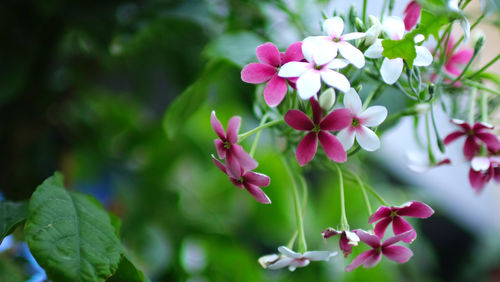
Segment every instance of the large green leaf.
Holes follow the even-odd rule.
[[[4,238],[15,230],[16,227],[26,219],[27,214],[28,206],[27,202],[16,202],[2,201],[0,204],[0,244]]]
[[[109,214],[91,198],[81,194],[65,190],[63,186],[63,176],[56,172],[53,176],[45,180],[36,190],[30,198],[28,216],[25,226],[25,237],[30,250],[37,261],[45,270],[49,278],[55,281],[103,281],[108,278],[114,273],[118,266],[122,252],[122,247],[115,233],[115,229],[111,224]]]
[[[414,40],[412,35],[411,37],[408,33],[404,38],[400,40],[396,40],[386,39],[382,41],[383,49],[384,47],[383,54],[384,56],[390,59],[403,58],[408,64],[411,67],[416,56],[416,50]]]
[[[132,262],[123,254],[117,271],[112,277],[107,280],[107,282],[140,282],[149,281],[140,270],[136,268]]]

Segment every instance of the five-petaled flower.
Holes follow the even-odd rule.
[[[416,232],[413,228],[402,216],[421,218],[427,218],[434,214],[434,210],[424,203],[416,201],[411,201],[399,206],[390,206],[392,207],[383,206],[379,207],[375,213],[370,216],[369,223],[371,224],[377,222],[373,232],[380,238],[383,238],[385,231],[390,223],[392,222],[393,231],[395,235],[398,235],[409,232],[409,235],[404,237],[403,241],[409,243],[413,241],[417,236]]]
[[[266,102],[270,107],[274,107],[280,104],[288,91],[287,80],[284,78],[277,75],[282,65],[294,61],[301,61],[303,58],[301,47],[302,43],[298,42],[294,43],[288,47],[285,53],[280,53],[277,47],[269,42],[262,45],[258,46],[256,51],[257,57],[260,63],[250,63],[244,67],[241,73],[241,78],[244,82],[256,84],[267,82],[263,95]]]
[[[241,171],[240,176],[236,178],[229,174],[228,169],[223,163],[218,160],[212,155],[213,162],[222,172],[228,175],[231,182],[237,187],[241,189],[243,188],[247,190],[258,202],[265,204],[271,204],[271,202],[267,195],[259,187],[267,187],[270,183],[270,178],[266,175],[250,171]]]
[[[456,119],[452,119],[451,122],[459,126],[460,130],[455,131],[446,136],[443,141],[445,145],[447,145],[459,138],[466,135],[466,139],[464,144],[463,151],[465,156],[468,160],[472,160],[475,155],[480,151],[480,144],[483,143],[486,145],[487,149],[491,151],[495,151],[500,150],[500,142],[496,136],[488,131],[493,130],[493,126],[482,122],[477,122],[472,126],[468,123],[464,121]]]
[[[373,248],[360,254],[352,261],[353,262],[344,269],[347,271],[352,271],[361,265],[365,268],[375,267],[380,262],[382,255],[386,256],[387,258],[399,263],[405,263],[413,256],[413,252],[407,247],[394,244],[400,241],[406,241],[412,235],[410,231],[389,238],[382,242],[380,238],[365,231],[359,229],[354,231],[363,242]]]
[[[316,43],[311,40],[305,40],[302,45],[302,51],[307,62],[289,62],[282,66],[278,74],[280,77],[289,78],[298,77],[296,84],[298,94],[301,99],[308,99],[316,95],[321,88],[321,83],[322,79],[329,86],[334,87],[344,92],[350,88],[350,82],[344,75],[334,70],[346,67],[349,63],[345,60],[341,59],[332,59],[329,61],[318,63],[314,58],[314,54],[319,54],[321,50]]]
[[[337,254],[337,252],[321,251],[308,251],[302,254],[295,252],[284,246],[280,246],[278,250],[281,254],[273,254],[264,256],[259,259],[259,262],[263,268],[274,270],[280,269],[286,267],[288,267],[290,271],[294,271],[297,267],[304,267],[309,265],[310,261],[329,261],[329,259]]]
[[[340,248],[346,258],[348,257],[348,255],[352,253],[352,250],[353,246],[357,246],[360,240],[356,233],[346,230],[344,230],[340,231],[330,227],[322,232],[322,235],[324,239],[326,239],[336,235],[340,234],[339,245]]]
[[[338,109],[333,111],[322,119],[322,110],[318,102],[312,97],[310,101],[313,117],[312,121],[304,112],[296,110],[289,110],[285,116],[285,122],[294,129],[308,132],[298,145],[296,152],[296,158],[302,167],[313,159],[317,150],[318,139],[326,154],[330,159],[336,162],[345,162],[347,158],[346,152],[337,138],[327,131],[338,131],[348,126],[351,120],[349,110],[345,109]]]
[[[255,169],[257,166],[257,162],[247,153],[244,150],[241,146],[237,144],[238,138],[238,133],[241,121],[241,118],[237,116],[233,117],[229,120],[226,133],[220,121],[216,118],[215,111],[212,111],[211,116],[211,124],[212,128],[219,138],[214,140],[214,142],[219,159],[226,159],[227,171],[228,174],[235,179],[239,179],[241,175],[241,171],[247,171]]]
[[[420,17],[422,6],[416,1],[411,1],[406,7],[404,11],[405,17],[404,16],[404,21],[405,29],[408,31],[415,27]]]
[[[469,171],[469,180],[472,187],[478,193],[480,193],[489,181],[493,178],[496,182],[500,182],[500,156],[493,156],[489,157],[474,157],[471,162],[471,167]]]
[[[362,110],[362,103],[356,91],[352,88],[344,95],[344,104],[350,112],[349,126],[339,132],[337,136],[339,140],[343,145],[345,150],[350,149],[354,143],[354,138],[364,150],[371,151],[377,150],[380,146],[380,141],[377,135],[372,130],[367,127],[372,126],[378,126],[384,121],[387,116],[387,109],[382,106],[372,106],[363,111]]]

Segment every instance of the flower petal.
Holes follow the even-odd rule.
[[[354,32],[350,33],[342,35],[341,39],[344,41],[353,40],[362,38],[366,36],[366,34],[362,32]]]
[[[267,266],[267,269],[274,270],[275,270],[290,266],[293,261],[293,258],[285,257],[281,257],[275,262]]]
[[[428,49],[426,47],[422,46],[415,46],[416,52],[416,56],[413,63],[416,66],[428,66],[432,63],[433,59],[432,55]]]
[[[427,218],[433,215],[434,214],[434,210],[429,206],[424,203],[416,201],[410,201],[411,204],[402,208],[401,208],[397,211],[398,215],[402,216],[406,216],[420,218]]]
[[[326,68],[331,69],[338,69],[345,68],[349,63],[347,60],[343,59],[332,59],[326,66]]]
[[[244,183],[244,186],[247,191],[259,202],[263,204],[271,204],[271,200],[268,197],[258,186],[248,183]]]
[[[309,63],[305,62],[298,62],[292,61],[294,62],[289,62],[283,65],[280,69],[278,75],[281,77],[298,77],[300,76],[307,71],[311,69],[311,65]]]
[[[416,24],[420,16],[421,12],[421,5],[416,1],[411,1],[407,6],[404,12],[405,15],[404,20],[405,29],[408,31],[412,29]]]
[[[333,111],[324,118],[323,119],[320,123],[320,128],[323,130],[334,131],[338,131],[343,129],[347,127],[351,124],[352,120],[351,114],[349,109],[338,109]]]
[[[387,84],[391,85],[395,83],[399,78],[401,75],[403,68],[404,64],[403,59],[399,58],[391,59],[385,58],[383,61],[380,71],[383,79]]]
[[[373,248],[377,248],[381,246],[379,237],[375,235],[373,235],[363,230],[359,229],[358,229],[354,231],[361,241],[365,243]]]
[[[303,256],[303,255],[299,253],[293,251],[287,247],[285,246],[280,246],[279,248],[278,246],[278,251],[282,254],[287,257],[296,259],[304,257]]]
[[[295,42],[289,46],[283,56],[282,63],[283,64],[285,64],[292,61],[300,61],[304,59],[304,57],[302,53],[302,42]]]
[[[369,224],[373,224],[375,222],[383,218],[389,217],[391,213],[391,209],[385,206],[380,206],[374,214],[370,216],[369,220]]]
[[[320,73],[323,81],[330,86],[331,86],[338,89],[343,92],[347,92],[350,88],[350,83],[348,79],[342,74],[340,73],[327,68],[324,68]]]
[[[360,120],[360,124],[367,126],[377,126],[381,124],[386,118],[388,113],[386,108],[382,106],[371,106],[373,107],[368,107],[365,111],[361,113],[358,117]]]
[[[375,266],[380,262],[382,255],[382,253],[381,252],[377,252],[374,250],[372,251],[376,252],[371,256],[367,258],[363,264],[363,267],[366,268],[370,268]]]
[[[234,146],[239,146],[237,145],[232,145],[230,149],[226,151],[226,166],[227,172],[229,176],[235,179],[240,179],[242,171],[240,164],[234,152]]]
[[[344,29],[344,23],[341,17],[333,17],[324,21],[323,26],[323,30],[330,36],[334,38],[340,38],[341,35]]]
[[[364,150],[369,151],[374,151],[380,148],[380,141],[378,137],[372,130],[365,126],[359,126],[356,130],[356,139],[358,143]]]
[[[350,127],[347,128],[342,130],[337,134],[337,139],[340,141],[343,146],[345,150],[349,150],[353,145],[354,144],[355,134],[353,129],[352,131]]]
[[[216,159],[214,155],[212,154],[211,156],[214,163],[217,167],[218,168],[224,173],[227,174],[226,167],[223,163]]]
[[[225,159],[226,155],[226,150],[228,150],[224,147],[224,143],[219,139],[215,139],[214,142],[218,156],[221,159]]]
[[[212,128],[217,135],[221,140],[226,140],[226,135],[223,127],[221,123],[217,118],[214,110],[211,114],[211,120],[210,118]]]
[[[316,46],[316,48],[313,54],[314,63],[317,65],[323,65],[328,63],[334,59],[337,55],[338,49],[338,43],[334,42],[328,37],[326,37],[318,36],[315,42]]]
[[[381,239],[383,238],[386,230],[388,226],[392,221],[393,220],[389,217],[386,217],[379,221],[375,226],[374,231],[375,235]]]
[[[343,146],[334,135],[333,135],[324,130],[320,131],[318,135],[320,143],[325,152],[330,159],[336,162],[344,162],[347,160],[347,156],[346,152],[343,147]]]
[[[263,174],[250,171],[248,172],[246,172],[243,176],[244,180],[248,183],[259,186],[260,187],[265,187],[269,185],[270,183],[270,178],[266,175]]]
[[[321,87],[321,77],[319,71],[315,70],[308,70],[298,78],[296,85],[298,90],[298,94],[300,98],[305,100],[310,98],[317,94]]]
[[[474,157],[471,162],[471,168],[476,171],[484,171],[490,168],[490,160],[486,157]]]
[[[287,87],[286,79],[278,76],[279,75],[274,75],[271,79],[267,84],[266,86],[263,94],[267,105],[271,107],[275,107],[275,106],[279,105],[285,96],[288,90],[288,85]]]
[[[400,241],[404,241],[413,236],[415,236],[414,232],[416,231],[412,230],[414,229],[410,230],[387,239],[382,243],[382,247],[386,247],[394,244]]]
[[[476,142],[474,137],[472,136],[468,136],[464,144],[463,151],[465,156],[468,160],[472,160],[472,159],[475,155],[480,149],[480,147],[478,143]]]
[[[309,131],[313,129],[314,127],[313,123],[312,122],[308,116],[304,113],[298,110],[292,110],[294,109],[290,110],[286,113],[284,118],[286,123],[293,128],[297,130],[305,131]]]
[[[338,43],[338,49],[341,55],[350,62],[357,68],[362,68],[365,64],[365,59],[363,53],[358,49],[349,43],[345,41],[342,41]]]
[[[383,25],[383,29],[385,33],[389,36],[390,39],[395,40],[399,40],[403,38],[405,30],[404,22],[401,18],[394,16],[387,16],[389,17],[384,17],[382,25]]]
[[[362,103],[360,98],[356,91],[355,92],[354,88],[350,88],[348,92],[344,95],[344,99],[343,102],[345,106],[345,107],[349,109],[353,115],[358,115],[360,112],[362,107]]]
[[[373,249],[364,252],[358,255],[352,262],[352,263],[347,266],[346,265],[345,271],[349,272],[355,269],[361,265],[365,263],[365,261],[372,257],[376,255],[375,249],[374,251]]]
[[[468,63],[471,59],[473,55],[473,49],[465,48],[467,49],[463,49],[453,54],[449,60],[450,63],[457,64],[464,64]]]
[[[304,253],[303,257],[308,259],[311,261],[328,261],[331,257],[336,255],[337,254],[336,252],[322,251],[309,251]]]
[[[279,67],[281,64],[281,58],[280,53],[278,49],[273,43],[269,42],[267,42],[257,47],[256,53],[258,60],[262,63],[275,67]]]
[[[234,144],[232,145],[231,146],[230,151],[232,151],[232,153],[236,158],[240,166],[243,171],[249,171],[255,169],[258,165],[257,161],[252,158],[240,145]]]
[[[443,141],[444,145],[448,145],[457,139],[464,135],[465,135],[465,133],[461,131],[455,131],[446,136]]]
[[[227,128],[227,139],[229,143],[233,144],[237,143],[238,139],[238,134],[241,122],[241,117],[237,116],[234,116],[229,120]]]
[[[273,75],[277,73],[276,68],[264,64],[258,63],[251,63],[246,65],[241,72],[241,77],[242,81],[249,83],[256,84],[264,83],[265,82],[272,78]]]
[[[369,58],[375,59],[380,58],[383,56],[383,51],[384,49],[382,45],[382,41],[381,39],[377,39],[374,44],[373,44],[366,50],[365,51],[364,55]]]
[[[318,101],[313,97],[309,99],[312,111],[313,117],[313,123],[317,125],[318,124],[319,124],[322,118],[322,110],[320,106]]]
[[[494,151],[499,150],[500,150],[500,142],[496,136],[488,132],[478,132],[480,133],[476,133],[475,136],[485,143],[488,148],[489,149]]]
[[[404,238],[401,240],[407,243],[411,243],[416,237],[417,235],[415,231],[411,225],[404,219],[400,216],[395,216],[393,219],[393,231],[395,235],[399,235],[406,232],[411,231],[411,235],[408,235]]]
[[[488,173],[485,173],[481,171],[476,171],[471,168],[469,171],[469,180],[472,188],[476,190],[479,194],[482,190],[491,179],[491,174],[487,172]]]
[[[299,161],[300,166],[303,166],[309,162],[313,159],[316,153],[317,149],[317,136],[315,132],[309,132],[301,141],[298,146],[296,152],[296,156],[298,163]]]
[[[402,246],[389,246],[382,249],[382,252],[387,258],[399,263],[404,263],[408,261],[413,255],[413,253],[409,248]]]

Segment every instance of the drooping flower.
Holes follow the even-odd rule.
[[[333,228],[329,228],[325,230],[322,233],[323,238],[326,239],[336,235],[340,234],[339,245],[340,248],[346,258],[348,257],[348,255],[352,253],[352,250],[353,246],[357,246],[359,241],[360,241],[359,237],[353,232],[346,230],[342,230],[340,231]]]
[[[384,121],[387,116],[387,109],[382,106],[372,106],[363,111],[362,110],[362,103],[356,91],[352,88],[344,95],[344,104],[350,113],[350,122],[348,127],[340,131],[337,136],[339,140],[343,145],[345,150],[350,149],[354,143],[354,138],[364,150],[371,151],[377,150],[380,146],[380,141],[377,135],[370,129],[368,127],[381,125],[380,124]]]
[[[459,126],[460,130],[455,131],[446,136],[443,142],[446,146],[461,137],[466,135],[466,138],[463,149],[464,154],[467,159],[470,160],[480,151],[480,144],[484,143],[486,145],[487,149],[493,151],[500,150],[500,142],[496,136],[490,132],[494,127],[486,123],[481,122],[477,122],[472,126],[468,123],[462,120],[452,119],[451,122]]]
[[[303,57],[301,48],[302,42],[298,42],[294,43],[288,47],[285,53],[280,53],[277,47],[272,43],[269,42],[257,47],[257,57],[260,63],[250,63],[244,67],[241,73],[241,79],[245,82],[255,84],[267,83],[263,93],[265,101],[270,107],[274,107],[280,104],[288,91],[287,80],[284,78],[277,75],[282,65],[292,61],[299,61],[303,60]]]
[[[285,116],[285,122],[294,129],[308,132],[298,145],[296,152],[296,158],[302,167],[313,159],[317,150],[318,139],[327,156],[332,160],[336,162],[345,162],[347,158],[346,153],[342,145],[337,138],[327,131],[338,131],[348,126],[350,122],[350,114],[348,109],[338,109],[333,111],[322,119],[322,109],[316,99],[312,98],[310,100],[313,116],[312,120],[304,113],[298,110],[289,110]]]
[[[401,58],[390,59],[388,58],[384,58],[382,65],[380,69],[382,78],[386,84],[393,84],[400,78],[404,64],[404,60]],[[403,39],[405,32],[405,27],[403,22],[400,18],[392,16],[384,18],[382,25],[384,31],[391,40],[399,40]],[[432,55],[426,47],[417,45],[415,46],[416,56],[412,65],[419,66],[429,66],[433,61]],[[379,39],[364,52],[366,57],[374,59],[382,58],[384,49],[382,43],[382,39]],[[415,36],[415,44],[420,43],[421,36]]]
[[[329,261],[329,259],[337,254],[337,252],[319,251],[308,251],[302,254],[295,252],[284,246],[280,246],[278,250],[281,254],[273,254],[264,256],[259,258],[259,262],[263,268],[268,269],[275,270],[287,267],[290,271],[294,271],[297,267],[304,267],[309,265],[310,261]]]
[[[417,23],[421,13],[422,6],[416,1],[411,1],[406,7],[404,12],[405,16],[404,19],[405,29],[408,31],[415,27]]]
[[[214,142],[218,155],[220,159],[226,159],[227,169],[229,175],[236,179],[239,179],[241,175],[241,171],[249,171],[255,169],[257,166],[257,162],[247,153],[244,150],[241,146],[237,144],[238,138],[238,133],[241,121],[241,118],[237,116],[233,117],[229,120],[226,133],[221,123],[217,118],[214,111],[211,112],[211,124],[212,128],[219,138],[214,140]]]
[[[267,195],[259,187],[267,187],[270,183],[270,178],[264,174],[258,173],[251,171],[241,171],[239,178],[235,178],[229,174],[228,168],[224,164],[218,160],[212,155],[213,162],[222,172],[228,175],[231,182],[237,187],[241,189],[245,189],[259,202],[265,204],[271,204],[271,202]]]
[[[409,169],[413,171],[418,173],[422,173],[436,167],[448,164],[451,164],[451,160],[442,156],[438,153],[439,154],[435,157],[439,160],[433,163],[431,162],[427,153],[412,151],[407,153],[408,164],[407,165]]]
[[[299,77],[296,83],[298,94],[301,99],[308,99],[316,95],[321,88],[321,81],[324,81],[328,85],[344,92],[350,88],[350,82],[344,75],[334,70],[346,67],[349,63],[345,60],[341,59],[333,59],[324,63],[317,63],[313,57],[313,54],[316,54],[321,51],[315,43],[310,40],[308,41],[304,41],[302,45],[302,51],[307,62],[289,62],[282,66],[278,74],[280,77],[289,78]]]
[[[489,181],[493,179],[497,182],[500,182],[500,156],[492,156],[490,157],[474,157],[471,162],[471,167],[469,171],[469,180],[472,187],[478,193],[482,192],[483,189]]]
[[[394,244],[400,241],[407,241],[407,238],[411,236],[411,232],[409,231],[387,239],[381,243],[381,238],[359,229],[354,231],[363,242],[373,248],[360,254],[353,260],[351,264],[344,269],[349,272],[355,269],[361,265],[365,268],[370,268],[376,266],[380,261],[383,255],[389,259],[399,263],[405,263],[413,256],[413,252],[407,247]]]
[[[390,223],[392,222],[393,231],[395,235],[398,235],[409,232],[409,236],[404,237],[403,241],[409,243],[413,241],[417,236],[416,232],[410,224],[406,220],[402,218],[402,216],[420,218],[427,218],[434,214],[434,210],[424,203],[416,201],[411,201],[399,206],[390,206],[392,207],[383,206],[379,207],[375,213],[370,216],[369,223],[371,224],[377,222],[373,232],[380,238],[383,238],[385,231]]]
[[[450,77],[457,77],[461,75],[462,71],[461,67],[466,65],[471,59],[473,55],[474,51],[472,48],[464,47],[459,49],[455,47],[456,44],[454,39],[451,34],[446,47],[445,54],[445,58],[444,69]],[[431,82],[435,80],[437,75],[432,73]],[[458,80],[453,86],[459,86],[462,84]],[[448,83],[452,80],[448,79],[443,80]],[[437,53],[438,58],[442,54]],[[446,40],[443,40],[443,45],[445,44]]]
[[[323,29],[327,36],[312,36],[305,39],[304,42],[311,41],[318,45],[318,52],[314,53],[313,57],[316,63],[320,65],[325,64],[329,62],[336,57],[338,52],[348,61],[356,67],[361,69],[365,64],[365,59],[363,53],[347,41],[363,38],[366,33],[358,32],[354,32],[342,35],[344,28],[344,23],[341,17],[335,17],[324,20],[323,24]]]

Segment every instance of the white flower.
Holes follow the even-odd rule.
[[[393,84],[398,80],[403,70],[404,62],[402,58],[398,58],[392,59],[384,58],[380,71],[383,79],[388,84]],[[404,23],[402,19],[398,17],[390,16],[392,17],[385,17],[382,25],[384,31],[391,40],[400,40],[404,37],[405,29]],[[432,55],[426,47],[422,46],[415,46],[416,52],[416,57],[413,63],[416,66],[429,66],[432,62]],[[365,52],[366,57],[375,59],[383,57],[383,52],[382,39],[377,39],[373,45],[368,48]],[[422,40],[421,36],[416,36],[416,43],[418,43]]]
[[[346,108],[350,110],[352,118],[351,125],[339,132],[337,137],[344,147],[345,151],[349,149],[353,146],[355,138],[362,148],[367,151],[376,151],[380,146],[380,141],[377,135],[370,129],[368,127],[380,125],[385,119],[388,113],[386,108],[382,106],[372,106],[361,112],[362,108],[362,103],[356,91],[352,88],[344,95],[344,104]]]
[[[323,25],[323,29],[327,36],[314,36],[306,38],[304,41],[314,41],[318,46],[319,52],[314,54],[314,60],[319,64],[324,64],[330,61],[336,57],[338,52],[348,61],[358,68],[365,66],[365,59],[363,53],[355,47],[346,41],[363,38],[366,34],[359,32],[355,32],[342,35],[344,28],[344,23],[341,17],[333,17],[324,21]]]
[[[369,21],[371,25],[369,29],[366,31],[366,35],[363,40],[366,45],[370,45],[374,44],[380,35],[382,31],[382,25],[378,19],[374,16],[373,15],[369,15]]]
[[[337,255],[337,252],[319,251],[309,251],[302,254],[295,252],[284,246],[280,246],[278,249],[281,255],[273,254],[264,256],[259,258],[259,262],[263,268],[274,270],[280,269],[286,267],[288,267],[290,271],[294,271],[297,267],[304,267],[309,265],[310,261],[327,261],[333,256]]]
[[[278,75],[285,78],[298,77],[296,85],[299,97],[305,100],[315,96],[321,87],[321,79],[328,85],[336,88],[344,92],[348,91],[350,87],[350,82],[344,75],[334,70],[346,67],[349,63],[345,60],[341,59],[333,59],[322,64],[318,64],[313,57],[313,54],[318,53],[318,45],[311,41],[304,41],[302,45],[302,51],[307,62],[291,62],[287,63],[281,67]]]

